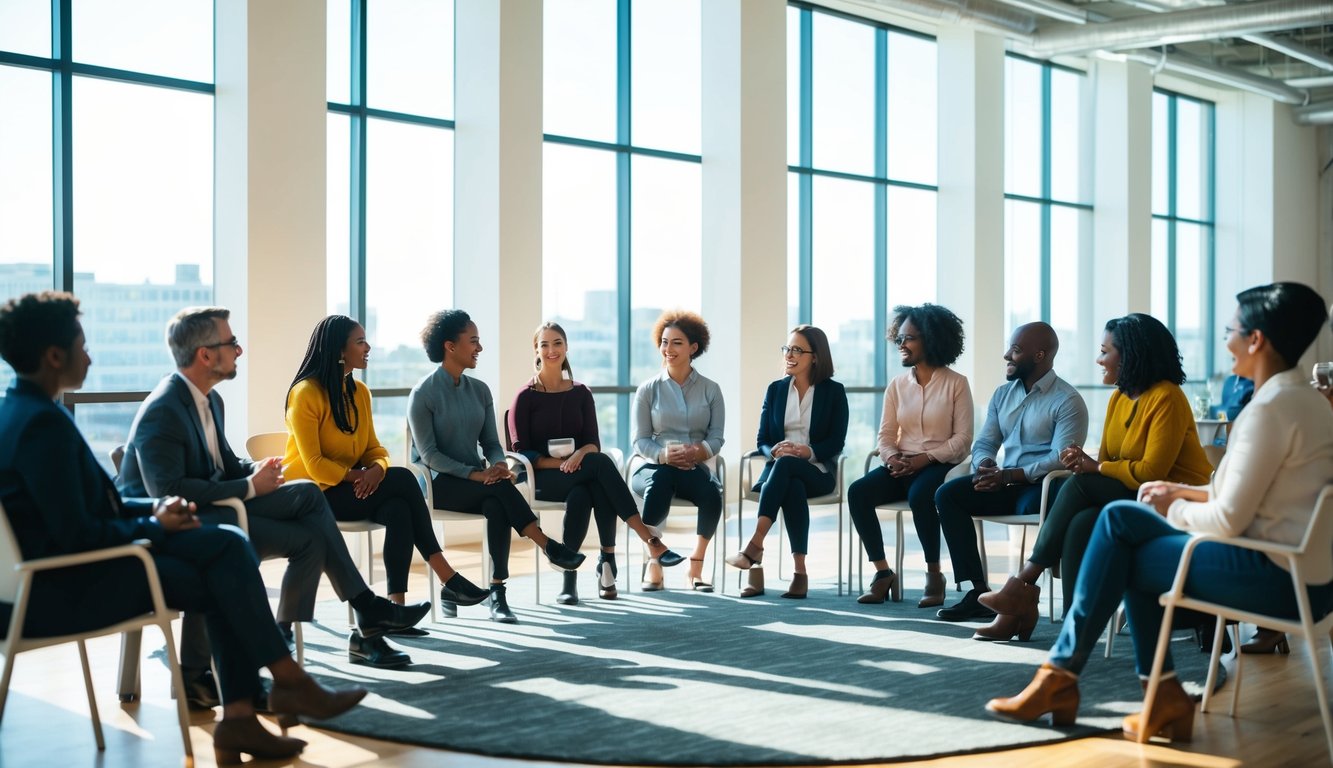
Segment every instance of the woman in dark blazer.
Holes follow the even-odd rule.
[[[834,490],[838,457],[843,451],[848,426],[849,408],[844,386],[832,379],[834,368],[826,334],[815,326],[801,325],[794,328],[786,346],[782,347],[786,376],[769,385],[763,405],[757,439],[757,448],[769,459],[754,490],[760,493],[757,525],[752,538],[742,551],[726,558],[727,564],[749,571],[749,582],[740,596],[753,597],[764,593],[762,567],[763,541],[782,509],[793,552],[794,576],[784,598],[805,598],[809,586],[804,562],[808,544],[809,516],[808,497],[830,494]]]

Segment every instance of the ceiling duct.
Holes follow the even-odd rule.
[[[1247,41],[1279,52],[1324,70],[1333,72],[1333,59],[1320,51],[1301,45],[1291,41],[1260,34],[1252,34],[1242,36]]]
[[[1025,43],[1032,37],[1037,25],[1035,16],[1017,8],[992,0],[864,0],[859,4],[907,13],[932,21],[967,25],[997,33],[1011,39],[1017,39]]]
[[[1318,102],[1293,109],[1293,116],[1296,123],[1306,125],[1324,125],[1333,124],[1333,100]]]
[[[1173,43],[1253,34],[1333,23],[1333,3],[1326,0],[1260,0],[1256,2],[1177,11],[1136,17],[1090,25],[1056,23],[1036,33],[1028,49],[1032,55],[1041,58],[1103,50],[1152,47]]]
[[[1176,74],[1193,77],[1260,94],[1280,102],[1295,105],[1305,104],[1308,100],[1308,92],[1290,86],[1280,81],[1252,74],[1242,70],[1226,68],[1188,54],[1174,51],[1168,54],[1149,51],[1136,51],[1124,54],[1127,59],[1145,64],[1151,67]]]

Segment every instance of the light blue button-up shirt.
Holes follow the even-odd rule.
[[[1022,380],[1008,382],[996,389],[989,403],[986,420],[972,447],[972,467],[974,472],[979,462],[987,458],[995,459],[1000,448],[1005,452],[1001,467],[1022,469],[1029,482],[1036,482],[1049,472],[1063,468],[1059,460],[1059,453],[1070,445],[1083,445],[1087,436],[1089,419],[1086,404],[1075,388],[1057,376],[1053,369],[1035,383],[1030,391],[1025,391]]]
[[[720,386],[692,370],[683,385],[678,385],[664,368],[660,374],[642,383],[636,392],[633,405],[634,425],[632,440],[635,452],[655,464],[662,461],[666,442],[672,440],[688,443],[704,443],[711,457],[717,455],[724,441],[725,410]]]

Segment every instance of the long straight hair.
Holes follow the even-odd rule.
[[[534,371],[540,372],[542,365],[542,358],[538,348],[542,332],[548,330],[558,333],[568,349],[568,337],[562,326],[553,321],[548,321],[539,326],[535,331],[533,339],[534,353]],[[568,358],[567,352],[560,368],[569,380],[573,380],[572,370]]]
[[[344,315],[331,315],[320,321],[312,333],[305,355],[289,388],[284,408],[289,407],[291,391],[299,382],[312,378],[324,389],[328,397],[335,425],[344,433],[353,434],[359,425],[359,415],[355,402],[355,384],[349,372],[345,372],[342,351],[346,345],[352,331],[358,324],[354,319]]]

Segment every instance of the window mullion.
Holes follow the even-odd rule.
[[[72,0],[51,0],[52,26],[52,57],[57,63],[57,69],[52,72],[53,252],[53,288],[70,292],[74,291],[74,269],[72,143],[72,31],[71,12]]]

